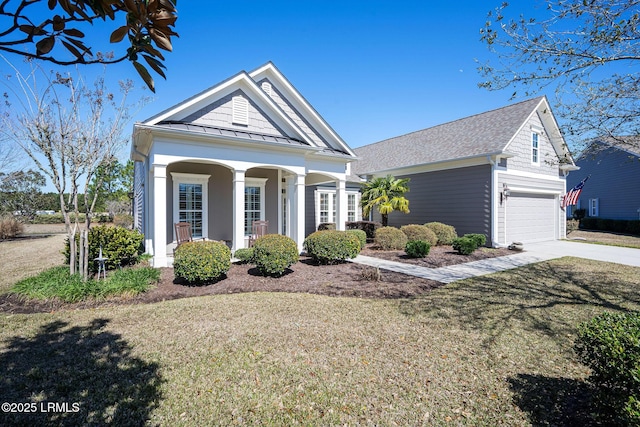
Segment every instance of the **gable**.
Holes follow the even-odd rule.
[[[268,135],[286,136],[284,132],[273,119],[268,116],[243,90],[238,89],[208,105],[181,119],[184,123],[217,128],[231,129]],[[234,98],[239,97],[247,101],[247,115],[246,124],[239,124],[234,118]]]
[[[266,78],[264,78],[256,83],[265,91],[283,111],[288,116],[297,124],[300,128],[316,145],[321,146],[330,147],[328,143],[313,126],[308,119],[304,118],[300,112],[296,110],[290,101],[284,97],[284,96],[277,87],[277,83],[275,83]]]

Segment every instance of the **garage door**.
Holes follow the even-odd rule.
[[[516,241],[525,243],[532,242],[554,240],[556,237],[556,203],[553,195],[542,195],[526,193],[511,193],[507,201],[506,218],[506,241],[509,243]]]

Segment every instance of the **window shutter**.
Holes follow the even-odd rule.
[[[248,125],[249,118],[248,117],[248,100],[241,96],[236,96],[232,98],[232,123],[237,124],[244,125]]]
[[[264,81],[261,85],[262,90],[268,95],[271,96],[272,94],[272,87],[271,83]]]

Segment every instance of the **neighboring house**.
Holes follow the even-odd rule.
[[[356,155],[271,62],[251,72],[242,72],[134,126],[132,145],[132,157],[135,162],[135,188],[134,217],[135,227],[144,233],[146,251],[153,255],[153,266],[165,266],[171,263],[172,249],[175,245],[174,224],[183,221],[191,222],[193,236],[227,241],[233,250],[246,247],[253,220],[269,220],[269,232],[291,236],[301,250],[304,238],[321,222],[336,222],[342,230],[346,221],[358,219],[359,196],[356,188],[347,186],[351,163]]]
[[[410,178],[410,192],[405,195],[410,201],[410,214],[394,212],[389,217],[389,225],[420,224],[435,221],[453,225],[459,234],[482,233],[488,237],[488,245],[503,246],[516,241],[525,243],[563,238],[566,234],[565,215],[560,206],[561,196],[566,192],[566,176],[569,171],[577,169],[562,137],[546,97],[540,97],[512,105],[354,149],[360,160],[352,165],[352,172],[366,178],[391,174],[398,178]]]
[[[640,137],[622,137],[616,140],[610,138],[595,140],[576,158],[576,164],[580,167],[580,171],[570,175],[566,182],[569,189],[577,184],[585,177],[590,176],[579,196],[578,204],[567,210],[568,217],[575,209],[584,208],[587,216],[611,219],[638,220],[640,216]]]

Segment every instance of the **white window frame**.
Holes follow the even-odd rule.
[[[260,188],[260,201],[259,220],[265,220],[265,190],[266,186],[267,178],[262,178],[247,177],[245,180],[245,198],[246,196],[246,189],[250,187],[256,187]],[[247,211],[245,207],[243,215],[243,220],[245,237],[251,235],[251,230],[247,231],[247,227],[246,223],[247,219]]]
[[[249,125],[249,103],[247,99],[240,95],[232,97],[232,123],[239,125]]]
[[[592,217],[598,217],[599,215],[599,199],[597,198],[591,198],[593,199],[589,199],[589,216]]]
[[[532,131],[531,136],[531,164],[538,166],[540,165],[540,149],[541,133],[536,131]]]
[[[211,175],[171,172],[173,184],[173,222],[175,223],[180,222],[179,211],[179,190],[180,184],[187,184],[202,185],[202,236],[192,236],[195,237],[208,237],[208,183]],[[177,239],[173,230],[174,235],[173,240]]]
[[[337,194],[335,190],[329,189],[316,189],[315,218],[315,226],[316,230],[321,223],[336,223]],[[358,221],[361,220],[361,213],[359,209],[359,204],[360,192],[356,190],[351,191],[347,190],[347,221],[349,221],[349,197],[354,195],[355,199],[354,221]],[[328,221],[321,221],[321,213],[322,195],[327,194],[328,209],[327,210],[327,217]]]

